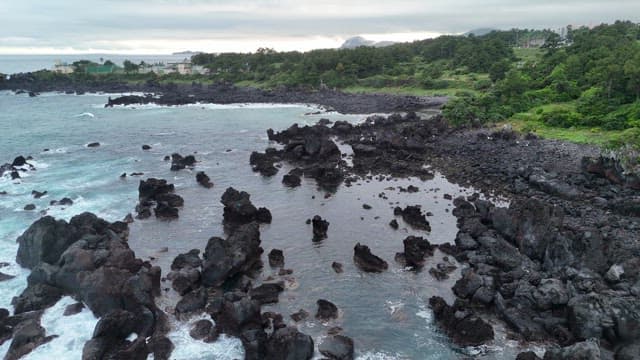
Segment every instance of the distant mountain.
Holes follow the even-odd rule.
[[[395,42],[389,41],[385,41],[377,42],[363,38],[365,37],[357,36],[348,39],[342,44],[341,49],[352,49],[363,46],[382,47],[389,46],[395,44]]]
[[[477,28],[479,29],[474,29],[469,31],[462,35],[467,36],[472,35],[477,36],[481,36],[486,35],[492,32],[493,31],[498,31],[498,29],[492,28]]]

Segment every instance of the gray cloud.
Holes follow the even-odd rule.
[[[208,51],[223,51],[230,47],[249,51],[260,41],[281,44],[290,43],[286,47],[296,47],[295,42],[308,46],[313,39],[323,38],[335,41],[358,34],[409,33],[417,32],[458,33],[480,27],[508,28],[515,27],[540,28],[555,28],[569,24],[580,25],[593,25],[618,19],[640,21],[640,1],[546,0],[490,0],[486,1],[468,0],[392,0],[314,0],[252,0],[236,1],[204,0],[20,0],[0,2],[0,52],[15,52],[21,49],[82,50],[98,49],[111,51],[144,49],[173,51],[188,45],[204,46]]]

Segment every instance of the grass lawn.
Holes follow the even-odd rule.
[[[584,144],[592,144],[600,146],[607,146],[619,141],[630,134],[629,131],[606,131],[599,128],[580,127],[562,128],[549,126],[541,121],[540,109],[545,112],[558,109],[575,110],[575,103],[555,103],[553,104],[548,104],[533,108],[526,112],[516,114],[506,121],[499,124],[500,125],[510,124],[516,130],[520,132],[531,132],[543,138],[560,140]]]

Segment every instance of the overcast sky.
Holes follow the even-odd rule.
[[[0,53],[9,54],[38,53],[42,54],[89,53],[159,54],[185,50],[195,50],[215,52],[230,51],[254,51],[259,47],[272,47],[278,50],[308,50],[314,48],[338,47],[347,37],[359,35],[375,40],[391,40],[404,41],[436,36],[440,34],[462,33],[475,28],[487,27],[505,29],[514,27],[541,28],[558,28],[568,24],[591,25],[623,19],[640,22],[640,0],[596,1],[588,0],[305,0],[13,0],[0,0]]]

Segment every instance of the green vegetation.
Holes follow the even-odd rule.
[[[582,142],[618,145],[628,140],[640,148],[640,60],[640,25],[629,22],[617,22],[610,25],[604,24],[591,29],[566,27],[565,37],[548,30],[526,30],[495,31],[483,36],[448,36],[379,48],[361,47],[354,49],[328,49],[305,52],[279,52],[263,48],[254,53],[197,54],[192,57],[192,64],[209,69],[208,75],[193,75],[141,73],[144,66],[126,61],[122,70],[106,74],[94,75],[90,69],[98,64],[82,61],[73,64],[76,70],[73,74],[63,75],[46,72],[38,73],[42,78],[62,76],[71,81],[91,82],[115,81],[187,84],[197,82],[205,84],[223,81],[235,84],[269,89],[281,86],[290,86],[311,89],[337,88],[347,92],[403,94],[408,95],[445,95],[451,98],[444,110],[445,117],[453,124],[461,126],[480,124],[510,122],[518,129],[535,132],[543,136]]]

